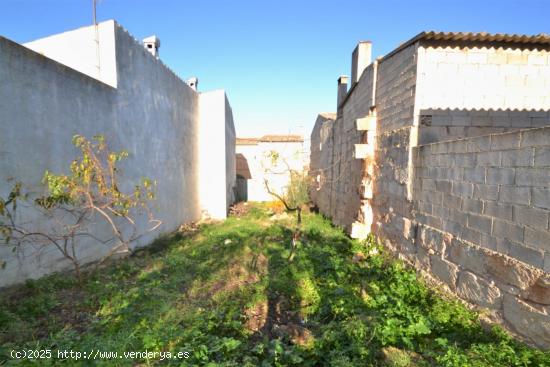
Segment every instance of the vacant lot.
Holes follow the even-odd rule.
[[[13,361],[9,356],[13,349],[52,350],[53,358],[36,360],[37,364],[130,365],[279,366],[379,366],[550,366],[550,355],[514,342],[501,330],[483,331],[476,315],[457,302],[443,299],[417,280],[415,273],[387,257],[375,243],[353,241],[316,214],[305,214],[303,233],[293,260],[289,261],[295,219],[285,214],[275,214],[266,206],[241,206],[240,214],[222,223],[206,224],[160,240],[150,247],[97,272],[89,274],[83,285],[79,287],[70,275],[56,275],[3,293],[0,302],[0,362],[29,364],[28,360]],[[183,353],[177,358],[160,360],[160,356],[124,356],[123,351]],[[88,352],[87,359],[76,360],[57,355],[59,351]],[[96,351],[119,353],[110,359]]]

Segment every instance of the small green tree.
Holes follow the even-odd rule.
[[[264,178],[264,184],[268,193],[282,203],[287,211],[292,212],[296,212],[297,216],[297,225],[293,235],[292,246],[292,250],[288,261],[292,261],[299,241],[301,236],[302,211],[309,202],[309,187],[310,179],[307,172],[295,170],[291,168],[286,159],[282,158],[278,152],[274,151],[267,152],[268,164],[264,168],[266,173],[287,175],[289,178],[289,183],[281,193],[276,192],[270,185],[268,180]]]
[[[156,183],[147,178],[143,178],[140,183],[134,185],[131,192],[120,191],[120,184],[118,163],[129,156],[126,151],[115,152],[108,149],[103,136],[99,135],[90,140],[77,134],[73,139],[73,144],[81,151],[81,156],[71,163],[69,175],[59,175],[46,171],[43,178],[44,195],[31,199],[29,195],[22,192],[22,183],[16,183],[6,199],[0,198],[0,235],[4,245],[12,245],[14,251],[26,244],[37,246],[54,246],[72,263],[77,277],[81,280],[81,264],[76,246],[85,238],[91,239],[98,243],[111,246],[108,253],[100,262],[118,252],[129,252],[131,243],[144,234],[157,228],[162,223],[152,215],[149,204],[154,200]],[[20,203],[26,204],[28,210],[33,209],[39,212],[38,220],[43,221],[47,224],[40,228],[34,223],[18,221],[15,215]],[[139,231],[136,221],[137,216],[147,214],[151,227],[145,231]],[[107,223],[112,236],[101,240],[96,234],[99,223]]]

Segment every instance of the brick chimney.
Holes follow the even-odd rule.
[[[366,67],[371,63],[372,53],[372,45],[370,41],[360,41],[354,50],[352,56],[352,85],[356,84]]]
[[[346,97],[348,88],[348,76],[343,75],[338,78],[337,103],[337,115],[340,115],[340,107]]]

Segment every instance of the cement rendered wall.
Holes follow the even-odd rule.
[[[223,90],[200,93],[200,134],[200,152],[199,156],[200,174],[200,195],[201,209],[206,216],[216,219],[226,219],[228,209],[235,199],[236,170],[235,159],[235,141],[236,137],[231,108]]]
[[[368,77],[372,63],[338,108],[338,116],[334,124],[327,124],[319,117],[312,133],[311,173],[327,171],[330,183],[320,189],[315,182],[312,198],[321,211],[357,238],[372,232],[391,250],[407,261],[436,278],[465,300],[490,309],[512,329],[533,343],[550,349],[549,267],[547,257],[549,237],[547,198],[550,168],[546,154],[549,128],[530,130],[524,129],[550,125],[548,99],[550,75],[548,51],[523,47],[527,50],[459,45],[442,47],[416,42],[377,61],[376,76]],[[321,139],[321,134],[332,137],[334,154],[329,158],[312,147]],[[374,85],[376,100],[370,102]],[[356,144],[354,153],[349,147]]]
[[[72,135],[79,134],[89,137],[103,133],[112,150],[126,149],[130,155],[121,167],[124,180],[121,184],[123,190],[132,190],[132,184],[146,176],[157,181],[157,197],[154,208],[156,216],[163,222],[159,230],[141,238],[134,246],[144,246],[161,233],[174,230],[182,223],[199,219],[201,211],[199,200],[199,94],[190,88],[160,61],[147,52],[141,44],[114,22],[100,23],[101,37],[104,43],[115,46],[117,88],[112,87],[0,36],[0,196],[5,197],[11,188],[8,177],[23,182],[27,190],[38,190],[45,169],[58,173],[67,172],[70,162],[79,154],[71,144]],[[52,247],[38,252],[29,247],[13,255],[10,248],[1,246],[0,257],[7,262],[6,268],[0,271],[0,287],[17,283],[70,267],[69,263]],[[96,260],[106,253],[107,248],[100,250],[96,244],[83,243],[79,248],[80,257],[85,263]],[[142,229],[148,228],[144,217],[137,222]]]

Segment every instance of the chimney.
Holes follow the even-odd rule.
[[[198,85],[198,78],[196,77],[190,77],[186,82],[190,88],[191,87],[194,91],[197,91]]]
[[[155,35],[153,35],[143,39],[143,43],[146,50],[150,52],[151,54],[157,58],[159,58],[160,39]]]
[[[360,78],[365,68],[371,63],[372,51],[372,45],[370,41],[360,41],[357,46],[354,50],[352,56],[352,85],[354,85]]]
[[[348,80],[348,76],[343,75],[338,78],[337,103],[337,111],[341,110],[340,109],[340,106],[343,102],[346,97],[347,93]],[[338,115],[340,114],[338,111]]]

